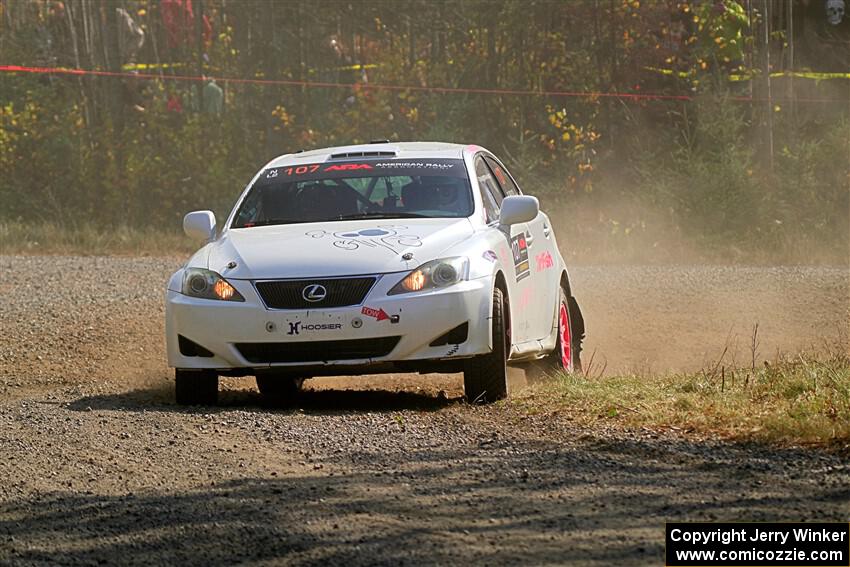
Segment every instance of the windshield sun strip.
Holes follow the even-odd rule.
[[[259,174],[235,213],[229,228],[250,228],[260,226],[369,219],[460,218],[469,216],[474,211],[474,201],[465,163],[460,159],[385,159],[353,162],[330,162],[269,168]],[[457,208],[440,210],[441,206],[401,211],[389,210],[377,210],[373,216],[368,209],[355,212],[320,214],[318,218],[295,218],[279,217],[264,219],[262,209],[265,205],[262,195],[257,191],[268,191],[270,187],[291,187],[293,183],[309,183],[312,191],[321,193],[322,188],[327,188],[329,192],[340,191],[350,191],[359,203],[351,208],[367,208],[387,206],[385,199],[390,198],[395,208],[405,186],[428,178],[428,185],[443,184],[455,202],[448,204]],[[386,195],[368,203],[378,188],[381,178],[386,185]],[[364,192],[362,184],[350,182],[365,178],[370,180]],[[439,178],[446,178],[446,182],[440,182]]]

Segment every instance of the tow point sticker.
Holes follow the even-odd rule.
[[[364,306],[361,311],[362,314],[366,316],[375,318],[377,322],[378,321],[389,320],[390,318],[388,314],[382,309],[377,309],[366,307]]]

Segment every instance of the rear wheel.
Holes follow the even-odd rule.
[[[466,364],[464,372],[464,388],[468,403],[490,403],[507,397],[508,393],[507,358],[507,350],[510,344],[505,315],[506,306],[502,290],[496,288],[493,293],[492,316],[491,323],[493,348],[490,353],[469,360]]]
[[[582,368],[580,356],[582,342],[584,335],[584,329],[583,320],[577,302],[561,288],[557,308],[558,331],[555,350],[541,361],[541,369],[545,371],[557,371],[571,373],[580,372]]]
[[[273,405],[286,405],[291,404],[295,400],[303,385],[304,378],[273,374],[256,375],[256,382],[259,390],[265,401]]]
[[[218,400],[218,376],[214,371],[204,370],[195,370],[175,369],[175,398],[178,405],[215,405]]]

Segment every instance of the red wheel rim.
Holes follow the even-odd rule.
[[[562,366],[567,372],[572,371],[571,348],[570,322],[567,308],[565,304],[561,302],[559,314],[559,332],[561,360]]]

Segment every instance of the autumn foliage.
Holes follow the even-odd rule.
[[[801,246],[801,239],[825,244],[840,255],[848,230],[848,79],[822,76],[850,72],[836,38],[847,42],[849,25],[827,27],[811,2],[593,0],[524,2],[394,0],[295,2],[200,0],[122,0],[118,2],[9,0],[0,5],[0,64],[109,71],[123,76],[0,73],[0,221],[174,228],[184,213],[197,207],[226,211],[257,168],[273,156],[300,149],[386,138],[393,140],[440,140],[482,144],[505,158],[524,188],[577,215],[567,230],[579,251],[591,240],[611,246],[640,246],[670,231],[704,249],[765,251]]]

